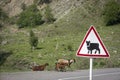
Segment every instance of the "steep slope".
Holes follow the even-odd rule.
[[[64,4],[63,7],[64,5],[64,9],[62,8],[63,11],[62,11],[58,8],[56,7],[58,11],[55,11],[59,13],[56,13],[56,16],[59,16],[56,22],[54,23],[57,27],[56,31],[58,28],[58,30],[62,29],[60,30],[64,32],[65,30],[67,34],[68,31],[68,33],[71,32],[69,33],[73,32],[78,33],[76,32],[84,31],[87,26],[87,28],[91,25],[95,25],[99,26],[103,24],[102,18],[101,15],[102,17],[102,12],[105,2],[101,0],[99,1],[94,1],[88,0],[90,1],[85,0],[83,1],[81,0],[77,1],[77,0],[73,2],[75,3],[71,3],[75,5],[70,6],[69,9],[66,10],[65,8],[66,8]],[[58,15],[61,13],[59,11],[63,12],[60,14],[62,15]],[[70,3],[72,2],[67,2]],[[69,1],[71,0],[67,0]]]
[[[69,12],[71,9],[82,8],[85,10],[86,10],[87,13],[87,10],[92,8],[93,10],[95,6],[96,7],[102,8],[104,5],[105,1],[103,0],[98,0],[100,1],[94,0],[96,1],[88,0],[73,0],[75,1],[71,0],[53,0],[52,3],[50,3],[51,8],[53,9],[53,13],[54,13],[56,17],[60,17],[62,15],[66,15],[68,12],[69,14]]]

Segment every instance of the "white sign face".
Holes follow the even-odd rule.
[[[91,26],[87,33],[80,46],[77,52],[77,56],[84,57],[89,57],[98,58],[102,58],[109,57],[109,54],[102,41],[100,38],[99,34],[97,32],[94,27],[95,26]]]

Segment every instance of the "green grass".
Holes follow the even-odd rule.
[[[72,69],[72,70],[85,69],[89,68],[89,58],[76,57],[76,52],[87,31],[91,25],[94,25],[100,35],[100,36],[104,43],[110,54],[110,58],[106,59],[95,59],[94,62],[94,68],[105,68],[116,67],[120,67],[120,53],[119,55],[120,49],[120,36],[119,38],[120,31],[119,26],[120,28],[120,24],[112,26],[107,27],[104,25],[102,17],[98,14],[100,10],[100,8],[96,8],[99,9],[99,10],[94,9],[97,11],[93,12],[93,7],[89,5],[87,6],[84,5],[83,8],[79,7],[80,8],[71,9],[71,11],[65,16],[52,24],[44,24],[40,26],[36,26],[35,28],[25,28],[17,30],[17,27],[18,26],[13,26],[15,25],[3,29],[1,34],[8,43],[0,46],[0,50],[5,51],[12,51],[12,54],[8,57],[6,59],[2,65],[0,65],[1,68],[0,71],[4,72],[7,71],[26,71],[30,70],[29,67],[29,66],[31,62],[35,62],[39,64],[43,64],[47,62],[50,64],[47,68],[47,70],[54,70],[56,59],[63,58],[69,59],[74,58],[76,59],[76,63],[71,65]],[[29,33],[30,29],[32,29],[38,37],[39,39],[38,49],[35,49],[35,50],[31,52],[29,41]],[[93,15],[96,13],[96,14],[94,17]],[[14,29],[18,31],[15,32]],[[87,13],[86,11],[87,9]]]
[[[78,69],[82,69],[89,68],[89,59],[85,58],[82,58],[76,57],[76,52],[82,40],[83,39],[87,29],[86,27],[85,31],[73,34],[64,33],[64,36],[62,32],[62,35],[60,35],[39,37],[39,40],[38,49],[37,49],[32,52],[31,51],[29,43],[29,38],[28,34],[25,34],[19,31],[18,32],[17,34],[11,34],[10,33],[9,38],[14,40],[10,42],[11,43],[1,46],[0,45],[0,49],[5,50],[10,50],[14,53],[8,57],[3,65],[1,65],[1,71],[21,71],[30,70],[28,67],[31,62],[36,62],[39,64],[43,64],[47,62],[51,65],[47,67],[47,70],[54,70],[56,59],[62,58],[71,59],[69,58],[74,58],[78,61],[76,62],[78,63],[72,64],[72,68],[73,70]],[[120,39],[118,34],[120,33],[119,28],[120,25],[115,25],[117,26],[104,27],[106,26],[100,26],[100,29],[96,27],[102,39],[108,50],[110,54],[110,58],[108,59],[98,59],[94,60],[94,68],[114,67],[120,67],[119,57],[120,55],[118,54],[120,50],[119,51],[119,47]],[[68,46],[72,46],[71,47],[72,50],[69,50]],[[25,29],[24,31],[28,32],[30,30]],[[40,29],[41,31],[41,27],[39,27]],[[35,27],[34,30],[36,30]],[[10,37],[10,36],[12,35],[12,37]]]

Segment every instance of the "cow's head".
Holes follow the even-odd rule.
[[[91,46],[90,45],[90,41],[86,41],[87,47]]]

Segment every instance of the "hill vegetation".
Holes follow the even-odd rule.
[[[35,62],[38,64],[43,64],[47,62],[50,64],[47,68],[47,70],[54,70],[55,66],[56,59],[63,58],[69,59],[74,58],[76,59],[76,63],[71,65],[73,71],[74,70],[85,69],[89,68],[89,58],[86,58],[76,57],[76,52],[81,42],[84,37],[86,32],[92,24],[93,25],[94,25],[100,35],[110,54],[110,58],[106,59],[94,59],[94,68],[107,68],[120,67],[120,53],[119,55],[120,49],[119,50],[120,44],[120,39],[119,35],[120,33],[120,29],[119,31],[120,24],[118,23],[115,25],[106,26],[106,22],[104,22],[105,15],[103,15],[103,13],[105,6],[110,0],[104,1],[106,0],[94,0],[96,1],[90,0],[53,0],[49,3],[46,4],[50,6],[53,13],[56,19],[54,22],[50,23],[45,23],[38,25],[32,25],[34,27],[30,27],[31,25],[28,25],[28,27],[20,28],[20,30],[16,24],[9,25],[1,28],[0,31],[0,71],[4,72],[5,71],[28,71],[31,63]],[[38,39],[37,46],[32,52],[31,49],[30,40],[30,36],[29,32],[32,30],[34,34]],[[40,7],[39,6],[43,7],[46,5],[42,4],[41,5],[37,6],[40,10],[38,12],[43,10],[44,11],[46,9],[40,9]],[[23,11],[24,14],[28,15]],[[66,70],[70,70],[69,68]],[[17,18],[16,16],[15,21]],[[28,20],[26,21],[29,21],[29,17]],[[119,0],[118,3],[119,5]]]
[[[30,26],[31,27],[42,24],[43,23],[42,19],[42,15],[41,14],[37,8],[37,6],[33,4],[34,5],[32,5],[27,8],[25,8],[27,9],[20,13],[21,14],[17,17],[19,17],[17,21],[17,26],[18,24],[19,28],[27,27]]]
[[[107,26],[112,25],[119,23],[120,23],[120,7],[119,3],[118,3],[114,1],[110,1],[107,3],[106,4],[104,10],[105,18],[104,22],[105,21]]]

